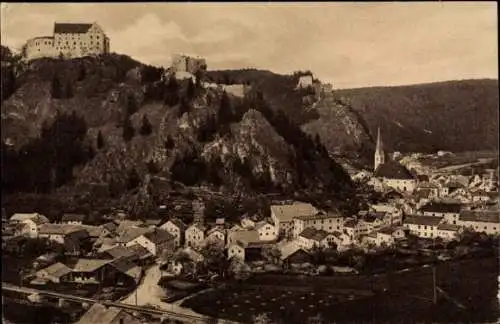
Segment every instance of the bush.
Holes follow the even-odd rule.
[[[140,134],[143,136],[147,136],[151,135],[152,131],[152,126],[146,115],[143,115],[141,128],[140,129]]]

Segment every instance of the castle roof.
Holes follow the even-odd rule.
[[[92,27],[92,24],[71,23],[55,23],[54,26],[54,33],[87,33],[90,28]]]
[[[403,180],[411,180],[416,178],[411,174],[409,170],[399,163],[392,161],[387,161],[389,162],[379,165],[375,171],[374,176],[378,178],[383,178]]]

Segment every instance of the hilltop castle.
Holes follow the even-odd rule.
[[[97,23],[88,24],[72,23],[59,23],[55,22],[54,27],[53,36],[48,36],[36,37],[28,40],[23,49],[23,56],[28,60],[45,57],[57,57],[72,58],[109,53],[110,46],[110,42],[103,30]]]

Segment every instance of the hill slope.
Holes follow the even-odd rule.
[[[386,146],[389,150],[406,152],[410,151],[431,152],[438,150],[449,150],[455,152],[498,149],[498,130],[499,126],[498,115],[499,110],[498,105],[499,96],[498,89],[498,80],[467,80],[394,87],[383,87],[337,90],[336,94],[341,97],[364,119],[372,136],[376,136],[377,127],[381,127]],[[324,119],[323,124],[331,123],[329,119]]]
[[[7,177],[2,179],[2,189],[11,191],[46,192],[54,191],[71,193],[90,184],[105,185],[109,194],[134,208],[138,205],[151,205],[152,200],[161,201],[161,197],[152,197],[154,178],[164,178],[173,185],[204,186],[218,191],[254,193],[279,192],[302,192],[306,194],[328,193],[332,201],[351,207],[356,189],[342,168],[330,158],[324,146],[307,135],[257,89],[253,90],[244,98],[232,97],[219,89],[203,88],[200,82],[196,84],[163,76],[164,71],[142,64],[122,55],[112,54],[95,58],[83,58],[64,61],[49,59],[32,61],[15,79],[16,88],[2,103],[2,136],[3,170]],[[293,92],[294,81],[280,85],[284,94],[293,93],[294,99],[300,101],[308,95]]]

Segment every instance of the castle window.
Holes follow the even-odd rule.
[[[74,41],[73,45],[76,45],[76,41]]]

